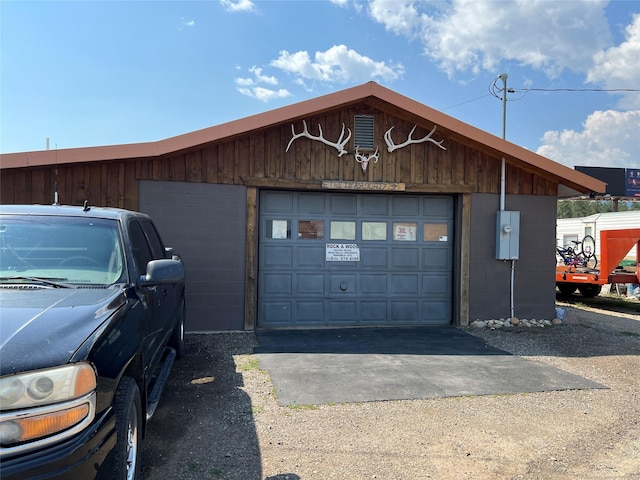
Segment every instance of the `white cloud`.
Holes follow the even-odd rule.
[[[364,82],[373,79],[388,81],[398,79],[404,72],[404,67],[400,65],[389,65],[384,62],[375,61],[352,50],[343,45],[334,46],[323,52],[316,52],[313,60],[307,51],[300,51],[292,53],[283,50],[277,59],[270,62],[269,66],[293,75],[293,82],[306,89],[311,88],[307,85],[314,82],[333,83]],[[279,83],[275,76],[264,74],[262,67],[252,66],[249,70],[253,77],[239,77],[235,79],[236,87],[239,92],[245,95],[267,102],[274,99],[287,97],[292,94],[286,89],[279,89],[265,88],[264,85],[275,86]]]
[[[597,52],[593,57],[594,65],[588,72],[586,81],[590,83],[598,83],[609,89],[638,89],[640,77],[640,14],[635,14],[631,24],[625,28],[625,41],[618,45]],[[640,108],[640,92],[625,93],[619,105],[622,108]]]
[[[545,133],[542,140],[543,144],[537,149],[537,153],[558,162],[571,167],[578,166],[596,166],[607,167],[640,168],[640,110],[635,110],[624,112],[611,110],[607,111],[596,111],[589,116],[583,125],[584,129],[580,133],[573,130],[549,131]]]
[[[240,86],[241,87],[249,87],[254,85],[255,83],[253,79],[251,78],[236,78],[235,81],[236,85]]]
[[[180,21],[180,25],[177,28],[178,31],[182,31],[186,28],[191,28],[195,27],[196,23],[195,20],[191,19],[189,20],[182,17]]]
[[[274,99],[285,98],[291,96],[291,94],[288,90],[284,89],[274,90],[262,87],[254,86],[252,87],[237,87],[237,90],[242,94],[262,101],[266,103],[267,102]]]
[[[420,38],[423,43],[426,55],[451,77],[457,72],[469,71],[476,74],[483,70],[494,71],[500,62],[510,60],[545,72],[548,77],[555,78],[564,70],[584,71],[592,64],[592,53],[610,44],[611,40],[604,10],[607,2],[583,0],[552,2],[544,0],[491,1],[475,0],[455,0],[451,3],[420,2],[413,0],[374,0],[370,3],[369,14],[374,20],[384,25],[387,30],[411,38]]]
[[[220,4],[228,11],[233,12],[253,12],[256,10],[255,5],[251,0],[220,0]]]
[[[335,45],[323,52],[316,52],[313,61],[307,51],[299,51],[292,54],[284,50],[280,52],[280,56],[271,62],[271,66],[295,75],[298,82],[303,84],[306,80],[332,83],[363,82],[373,79],[388,81],[394,80],[402,76],[405,68],[400,64],[394,65],[388,65],[384,62],[377,62],[368,57],[361,55],[354,50],[349,49],[344,45]]]
[[[272,85],[276,85],[278,84],[278,80],[273,76],[267,76],[262,74],[262,69],[256,66],[254,66],[249,69],[250,72],[254,73],[255,76],[257,81],[265,83]]]
[[[415,31],[419,29],[423,20],[412,0],[375,0],[370,3],[369,14],[376,21],[384,25],[386,29],[398,34],[410,37],[414,35]]]
[[[280,89],[276,90],[259,86],[261,84],[265,84],[274,86],[278,84],[278,80],[272,76],[263,75],[261,67],[253,66],[248,70],[255,76],[251,77],[239,77],[235,79],[236,89],[244,95],[266,102],[274,99],[290,97],[291,93],[285,89]]]

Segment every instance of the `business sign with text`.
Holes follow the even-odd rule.
[[[360,261],[360,252],[358,244],[349,244],[327,243],[326,246],[326,261],[345,261],[351,262],[356,261]]]

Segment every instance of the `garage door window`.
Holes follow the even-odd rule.
[[[417,227],[417,223],[393,223],[393,241],[417,241],[417,235],[416,237]]]
[[[300,220],[298,223],[298,239],[324,239],[324,222],[319,220]]]
[[[387,222],[362,222],[362,241],[387,241]]]
[[[356,225],[355,221],[331,221],[330,226],[330,238],[333,240],[355,240],[356,236]]]
[[[271,239],[291,239],[291,222],[288,220],[267,220],[266,225],[266,238]]]
[[[447,224],[424,224],[424,230],[423,239],[425,242],[430,241],[448,241],[448,231]]]

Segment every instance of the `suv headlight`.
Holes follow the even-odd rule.
[[[93,420],[95,413],[95,400],[96,376],[93,367],[86,363],[79,363],[54,368],[8,376],[0,378],[0,453],[7,453],[12,447],[45,438],[51,441],[56,441],[81,429]]]
[[[78,363],[54,368],[8,376],[0,378],[0,410],[4,411],[31,407],[70,400],[84,395],[96,389],[96,377],[93,368],[88,363]]]

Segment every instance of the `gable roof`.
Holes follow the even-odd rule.
[[[463,122],[373,82],[364,84],[273,110],[188,133],[153,142],[93,147],[0,154],[0,169],[15,168],[86,162],[153,157],[167,155],[196,147],[208,143],[215,142],[285,123],[294,122],[308,117],[362,102],[369,102],[381,108],[392,107],[401,114],[425,120],[438,126],[441,133],[464,143],[476,143],[484,146],[487,151],[498,158],[504,157],[509,162],[549,177],[571,190],[581,193],[604,192],[607,184]]]

